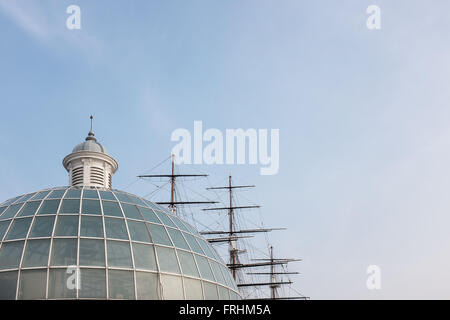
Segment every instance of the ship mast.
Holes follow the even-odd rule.
[[[218,202],[216,201],[176,201],[176,179],[184,177],[207,177],[207,174],[175,174],[175,157],[172,153],[171,159],[171,174],[159,174],[143,175],[139,175],[138,178],[169,178],[171,186],[171,192],[170,201],[166,202],[155,202],[158,204],[163,205],[167,205],[170,211],[175,214],[177,213],[177,205],[196,204],[213,204]]]
[[[261,206],[233,206],[233,189],[242,188],[251,188],[255,185],[232,185],[232,178],[229,174],[228,181],[228,186],[215,187],[207,188],[207,190],[214,190],[227,189],[229,192],[229,207],[223,207],[202,209],[205,211],[216,210],[227,210],[229,217],[229,231],[211,231],[200,233],[204,235],[221,234],[226,234],[229,236],[221,239],[221,240],[229,242],[229,251],[230,261],[229,265],[233,266],[237,265],[238,258],[238,254],[242,252],[236,246],[236,240],[243,237],[239,237],[235,236],[235,233],[250,233],[253,231],[247,230],[234,230],[234,210],[241,209],[255,208],[259,208]],[[231,269],[233,276],[234,280],[236,280],[236,269]],[[218,239],[212,239],[214,240],[209,242],[219,242]]]
[[[289,272],[285,271],[281,272],[276,272],[275,269],[276,265],[286,265],[290,262],[301,261],[301,259],[278,259],[274,258],[273,250],[273,246],[270,246],[270,258],[266,259],[254,259],[252,260],[267,261],[270,268],[270,272],[250,272],[246,274],[255,275],[269,275],[269,282],[265,283],[260,283],[248,284],[249,286],[253,285],[257,286],[264,285],[270,286],[270,299],[273,300],[303,299],[307,299],[309,298],[304,296],[292,297],[279,297],[277,289],[282,285],[292,284],[292,281],[279,281],[277,278],[278,275],[287,275],[298,274],[298,272]]]
[[[282,285],[292,284],[292,281],[279,281],[276,275],[287,274],[298,274],[295,272],[275,272],[275,266],[280,265],[287,265],[289,262],[300,261],[299,259],[275,259],[273,253],[273,247],[270,245],[270,258],[260,259],[251,259],[256,262],[246,263],[240,263],[239,258],[239,254],[245,252],[245,250],[239,250],[236,245],[236,241],[241,238],[249,238],[248,234],[264,232],[269,232],[275,230],[285,230],[285,228],[272,228],[244,229],[240,230],[235,228],[235,210],[244,209],[252,209],[261,207],[256,205],[238,206],[234,206],[233,201],[233,189],[239,189],[256,187],[253,185],[233,185],[231,175],[228,176],[228,186],[206,188],[209,190],[217,190],[224,189],[229,192],[229,207],[204,208],[203,211],[222,210],[227,210],[229,217],[229,223],[228,230],[224,231],[209,231],[199,232],[203,235],[215,235],[217,236],[224,235],[223,237],[206,239],[211,243],[220,242],[229,242],[229,262],[227,265],[231,271],[234,279],[237,282],[237,274],[238,270],[250,268],[256,268],[270,266],[270,272],[264,272],[246,273],[249,274],[263,274],[271,276],[268,282],[236,283],[239,288],[248,287],[270,286],[270,299],[300,299],[306,297],[294,297],[282,298],[278,296],[277,289]],[[240,236],[242,234],[245,236]]]
[[[277,230],[284,230],[287,228],[268,228],[246,229],[236,229],[235,220],[236,210],[261,208],[257,205],[235,206],[233,202],[233,189],[253,188],[255,185],[232,185],[232,175],[228,176],[228,185],[224,186],[206,188],[209,190],[218,190],[223,189],[229,192],[228,206],[202,209],[204,211],[226,211],[228,215],[228,230],[204,231],[199,233],[205,236],[217,236],[214,238],[207,238],[208,243],[219,243],[228,242],[229,246],[229,262],[227,265],[231,272],[233,277],[239,288],[250,287],[270,286],[270,299],[282,300],[285,299],[307,299],[307,297],[279,297],[277,290],[281,285],[291,284],[293,281],[279,281],[276,275],[298,274],[298,272],[276,272],[274,268],[278,265],[286,265],[290,262],[302,260],[296,259],[275,259],[273,253],[273,247],[270,245],[270,258],[256,259],[251,259],[255,262],[245,263],[239,262],[239,254],[246,252],[246,250],[240,250],[236,244],[238,239],[251,238],[251,234],[258,233],[265,233]],[[209,175],[205,174],[185,174],[175,173],[175,166],[174,155],[172,155],[171,170],[171,174],[161,174],[141,175],[137,178],[169,178],[171,186],[170,202],[155,202],[161,205],[168,205],[169,209],[175,214],[177,213],[177,206],[187,204],[208,204],[219,203],[216,201],[177,201],[176,196],[176,179],[184,177],[205,177]],[[242,283],[238,283],[237,278],[237,274],[239,270],[244,270],[248,268],[260,268],[261,267],[270,266],[270,272],[248,272],[245,274],[262,275],[270,275],[269,282]]]
[[[275,282],[275,276],[274,272],[275,272],[274,266],[275,268],[274,264],[272,264],[270,266],[270,271],[271,275],[270,276],[270,280],[272,283]],[[277,295],[276,288],[277,290],[277,286],[276,285],[272,285],[270,286],[271,290],[271,299],[275,299]],[[270,246],[270,261],[273,263],[274,259],[273,256],[273,246]]]
[[[218,242],[229,242],[229,262],[227,265],[231,271],[235,281],[237,281],[237,273],[239,269],[257,267],[268,265],[267,262],[259,263],[245,264],[239,263],[239,254],[245,252],[245,250],[239,250],[236,245],[236,241],[241,238],[249,238],[248,234],[264,232],[269,232],[275,230],[282,230],[285,228],[268,228],[250,229],[236,230],[234,221],[235,219],[235,210],[261,208],[258,205],[234,206],[233,201],[233,190],[235,189],[252,188],[256,186],[252,185],[232,185],[232,176],[229,174],[228,181],[228,185],[224,186],[207,188],[207,190],[217,190],[224,189],[229,191],[229,206],[227,207],[205,208],[204,211],[220,210],[227,210],[229,217],[229,223],[228,230],[224,231],[211,231],[199,232],[203,235],[227,235],[224,237],[209,239],[207,239],[210,243]],[[251,286],[248,284],[238,284],[238,287]],[[237,236],[240,234],[244,234],[244,236]],[[278,261],[273,263],[279,263]]]

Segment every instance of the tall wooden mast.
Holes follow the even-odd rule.
[[[270,246],[270,257],[272,264],[270,266],[270,271],[271,275],[270,276],[270,282],[275,282],[275,273],[274,275],[275,269],[274,270],[275,265],[273,263],[274,262],[273,253],[273,246]],[[277,295],[276,292],[277,285],[271,285],[271,299],[275,299]]]
[[[229,236],[222,239],[229,242],[229,252],[230,260],[229,265],[237,265],[239,251],[236,246],[236,239],[234,225],[234,210],[236,209],[255,208],[259,208],[259,206],[238,206],[240,207],[233,206],[233,189],[240,188],[248,188],[255,187],[252,185],[248,185],[232,186],[232,177],[233,176],[229,175],[228,180],[228,186],[206,188],[209,190],[228,189],[229,193],[229,207],[224,207],[203,209],[204,211],[213,210],[228,210],[229,220],[229,230],[226,232],[219,231],[217,232],[212,231],[200,233],[206,235],[217,234],[221,234],[225,233]],[[234,280],[236,280],[237,273],[237,269],[231,269]],[[242,231],[239,232],[242,233]]]
[[[171,204],[170,202],[169,207],[173,213],[174,211],[175,213],[175,203],[174,205],[175,199],[175,188],[174,163],[174,154],[172,154],[171,159],[172,159],[171,168]]]
[[[157,174],[143,175],[139,175],[138,178],[170,178],[171,189],[170,202],[155,202],[162,205],[167,205],[172,213],[176,214],[177,210],[177,205],[196,204],[213,204],[218,202],[216,201],[176,201],[176,179],[183,177],[207,177],[207,174],[175,174],[175,157],[172,153],[171,160],[171,174]]]
[[[246,252],[243,250],[239,250],[236,245],[237,239],[249,236],[238,236],[235,234],[248,234],[262,232],[269,232],[273,230],[280,230],[284,228],[258,229],[235,230],[234,219],[235,210],[260,208],[258,205],[236,206],[233,205],[233,189],[251,188],[256,186],[252,185],[232,185],[232,176],[229,174],[228,181],[228,186],[224,186],[207,188],[207,190],[215,190],[226,189],[229,193],[229,207],[220,207],[203,209],[204,211],[221,210],[227,210],[229,217],[229,226],[227,231],[211,231],[199,232],[203,235],[226,235],[226,237],[207,239],[211,242],[229,242],[229,262],[228,266],[232,273],[234,280],[237,281],[237,271],[242,268],[247,267],[257,267],[257,265],[241,264],[239,261],[239,253]]]
[[[246,206],[234,206],[233,201],[233,190],[240,188],[251,188],[255,185],[233,185],[231,175],[228,176],[228,186],[206,188],[209,190],[226,189],[229,193],[229,207],[220,207],[203,209],[204,211],[219,210],[227,210],[229,217],[229,223],[228,230],[224,231],[209,231],[199,232],[203,235],[210,235],[223,236],[219,238],[209,238],[208,241],[212,243],[219,242],[229,242],[229,261],[228,266],[232,273],[233,277],[239,288],[248,287],[270,286],[270,299],[287,299],[278,297],[277,289],[282,285],[291,284],[291,281],[281,281],[277,280],[277,275],[286,274],[298,274],[295,272],[275,272],[275,266],[280,265],[287,265],[289,262],[300,261],[299,259],[275,259],[273,253],[273,247],[270,245],[270,254],[269,258],[259,259],[251,259],[256,262],[246,263],[239,262],[239,253],[245,252],[245,250],[239,250],[236,245],[236,241],[241,238],[247,238],[246,234],[265,232],[269,232],[275,230],[283,230],[286,228],[270,228],[248,229],[236,229],[234,221],[235,219],[235,210],[242,209],[251,209],[261,207],[256,205]],[[270,275],[269,282],[239,283],[237,277],[237,271],[249,268],[258,268],[270,265],[270,272],[264,272],[246,273],[249,274]],[[289,299],[300,299],[305,297],[289,297]],[[243,237],[238,235],[244,234]]]
[[[248,284],[248,286],[258,286],[265,285],[270,286],[270,299],[273,300],[299,299],[308,299],[308,297],[301,296],[295,297],[279,297],[277,290],[281,285],[285,285],[293,283],[291,281],[279,281],[277,278],[278,275],[283,275],[298,274],[298,272],[286,272],[288,271],[276,272],[274,268],[278,265],[286,265],[291,262],[297,261],[301,261],[301,259],[280,259],[274,258],[273,250],[273,246],[270,246],[269,250],[270,256],[269,258],[259,259],[252,259],[258,261],[265,261],[261,263],[262,266],[266,261],[268,266],[270,266],[270,272],[250,272],[246,274],[259,275],[269,275],[269,282],[253,283]]]
[[[253,185],[232,185],[232,175],[228,175],[228,184],[225,186],[207,188],[207,190],[215,190],[224,189],[229,192],[228,206],[202,209],[204,211],[226,211],[228,214],[228,230],[204,231],[199,233],[205,236],[217,236],[214,238],[207,238],[208,242],[213,243],[228,242],[229,246],[229,262],[227,265],[231,272],[233,277],[239,288],[267,286],[270,287],[270,299],[282,300],[287,299],[307,299],[307,297],[279,297],[277,290],[281,285],[291,284],[291,281],[278,281],[277,275],[298,274],[298,272],[277,272],[274,268],[278,265],[286,265],[290,262],[302,260],[298,259],[274,259],[273,248],[271,245],[270,250],[269,258],[255,259],[251,259],[255,262],[245,263],[239,262],[239,254],[245,252],[237,247],[236,243],[239,239],[253,237],[249,234],[270,232],[276,230],[285,230],[285,228],[236,229],[235,220],[236,210],[260,208],[259,205],[235,206],[233,203],[233,189],[249,188],[256,187]],[[176,179],[182,177],[206,177],[206,174],[175,174],[175,166],[174,155],[172,155],[171,170],[171,174],[140,175],[139,178],[169,178],[171,186],[170,202],[157,202],[158,204],[167,205],[173,213],[177,213],[177,205],[192,204],[206,204],[217,203],[217,201],[177,201],[176,196]],[[250,268],[260,268],[261,267],[270,266],[270,272],[248,272],[245,274],[260,275],[270,275],[269,282],[239,283],[237,276],[238,271]]]

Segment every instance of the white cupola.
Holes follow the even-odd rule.
[[[93,118],[91,115],[91,128],[84,142],[77,145],[70,154],[63,159],[63,165],[69,174],[69,186],[82,186],[112,188],[112,175],[118,170],[118,164],[116,160],[107,154],[105,148],[98,142],[94,135],[92,124]]]

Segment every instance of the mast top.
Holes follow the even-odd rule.
[[[176,209],[177,205],[194,204],[210,204],[217,203],[217,201],[176,201],[176,179],[183,177],[205,177],[209,175],[205,174],[182,174],[184,173],[175,174],[175,155],[171,153],[171,174],[156,174],[138,175],[137,178],[169,178],[171,186],[171,196],[170,201],[158,202],[155,203],[163,205],[168,205],[170,209],[173,213],[176,213]]]

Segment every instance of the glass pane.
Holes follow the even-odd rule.
[[[173,242],[176,247],[188,250],[190,250],[190,249],[188,245],[182,235],[180,231],[171,228],[167,228],[168,231],[171,238]]]
[[[106,299],[106,273],[104,269],[98,270],[100,269],[80,269],[81,276],[80,285],[81,287],[79,291],[79,298],[99,298]]]
[[[103,231],[103,225],[102,218],[100,217],[86,216],[82,216],[81,219],[81,225],[80,234],[81,236],[92,237],[102,237],[104,236]]]
[[[5,211],[7,207],[5,206],[1,207],[0,208],[0,215]]]
[[[210,248],[212,253],[213,253],[216,260],[220,263],[224,263],[223,259],[220,256],[217,252],[215,248],[214,249],[213,245],[206,241],[206,244],[207,242],[209,248]]]
[[[105,200],[116,200],[116,199],[112,193],[113,192],[103,191],[99,191],[100,193],[100,197]]]
[[[5,240],[9,240],[25,238],[28,232],[32,219],[33,218],[23,218],[19,219],[15,219],[11,227]]]
[[[144,199],[144,201],[147,205],[149,207],[154,210],[158,211],[162,211],[162,206],[152,202]]]
[[[19,195],[21,196],[18,196],[14,198],[8,200],[3,203],[3,204],[8,205],[18,201],[23,197],[23,195]]]
[[[178,256],[183,274],[196,277],[200,277],[192,254],[184,251],[178,250],[177,249]]]
[[[29,300],[30,299],[45,299],[46,293],[47,269],[42,269],[44,270],[38,269],[40,270],[23,270],[20,275],[19,299]]]
[[[186,222],[182,222],[186,225],[185,226],[191,231],[189,232],[195,235],[199,235],[198,231],[188,223]]]
[[[155,271],[157,270],[154,249],[152,245],[149,245],[137,243],[132,243],[135,266],[138,269],[154,270]]]
[[[185,286],[186,299],[191,300],[202,300],[203,298],[202,288],[201,285],[201,281],[193,279],[188,278],[184,278],[184,288]]]
[[[92,214],[101,215],[100,201],[98,200],[83,200],[82,207],[82,213],[88,214]]]
[[[5,211],[4,212],[1,217],[2,220],[11,218],[15,216],[17,212],[21,207],[24,204],[16,204],[11,206]]]
[[[131,200],[132,202],[136,204],[145,206],[146,205],[143,201],[136,197],[132,196],[128,196]]]
[[[98,199],[98,194],[96,190],[94,190],[84,189],[83,194],[83,198]]]
[[[36,217],[33,223],[33,224],[29,237],[50,237],[52,233],[54,224],[55,216],[44,216],[42,217]]]
[[[122,193],[116,192],[114,192],[114,193],[118,199],[122,202],[131,202],[131,199],[130,201],[129,197]]]
[[[171,248],[161,247],[157,246],[156,248],[160,271],[165,272],[180,273],[180,268],[179,270],[178,262],[176,257],[175,250]]]
[[[25,202],[33,196],[35,195],[33,194],[28,194],[23,196],[18,200],[18,204],[20,202]]]
[[[54,190],[49,194],[48,199],[57,199],[62,198],[63,194],[64,196],[65,190],[66,189],[62,189],[58,190]]]
[[[231,274],[229,269],[223,265],[220,265],[222,272],[222,273],[224,276],[227,286],[230,286],[228,287],[232,288],[234,287]]]
[[[20,200],[22,199],[26,196],[25,195],[21,195],[17,197],[16,198],[16,199],[10,203],[14,203],[16,204],[24,201]]]
[[[3,243],[3,244],[0,250],[0,269],[7,269],[18,268],[20,261],[24,244],[24,241],[19,241],[15,242]]]
[[[241,298],[238,294],[233,291],[230,290],[230,299],[233,300],[241,300]]]
[[[76,199],[67,199],[63,200],[60,211],[60,213],[71,213],[78,214],[79,212],[80,204],[80,200]]]
[[[128,240],[128,235],[125,224],[124,219],[112,218],[105,218],[105,222],[106,234],[108,238],[111,238]]]
[[[197,264],[199,268],[201,276],[204,279],[212,281],[215,281],[214,277],[208,262],[206,258],[201,256],[195,255],[194,255],[197,262]]]
[[[170,211],[168,207],[164,206],[159,206],[159,210],[155,210],[158,211],[162,212],[170,216],[172,216],[172,212]]]
[[[0,300],[15,300],[16,296],[17,280],[18,272],[16,271],[11,271],[9,272],[1,272],[0,275]]]
[[[104,215],[107,216],[112,216],[123,217],[120,207],[118,204],[118,202],[106,201],[102,201],[103,211]]]
[[[164,227],[160,225],[151,224],[147,224],[149,228],[153,242],[159,244],[167,245],[171,246],[172,244]]]
[[[79,264],[83,266],[105,266],[105,244],[103,240],[81,239],[80,240]]]
[[[107,241],[107,248],[108,266],[117,267],[132,267],[132,262],[131,257],[130,246],[128,242],[112,241]]]
[[[10,199],[6,201],[1,204],[3,206],[7,206],[14,202],[20,198],[20,196],[18,197],[16,197],[12,199]]]
[[[139,207],[139,209],[145,220],[149,222],[152,222],[156,223],[161,224],[161,222],[157,217],[155,213],[150,209],[142,207]]]
[[[18,215],[18,217],[27,216],[31,216],[35,214],[41,202],[42,201],[32,201],[27,203],[26,203],[22,209],[20,211]]]
[[[151,240],[145,223],[143,222],[134,221],[128,220],[128,227],[130,234],[131,239],[137,241],[147,242],[151,242]]]
[[[155,212],[160,220],[166,225],[169,226],[176,228],[176,226],[166,214],[155,211]]]
[[[185,233],[183,233],[184,236],[188,242],[192,250],[197,253],[204,254],[202,250],[197,242],[193,236],[189,234]]]
[[[68,273],[66,267],[61,269],[50,269],[49,275],[48,294],[48,298],[51,299],[74,298],[76,298],[76,287],[71,285],[70,290],[67,285],[67,281],[73,280],[71,283],[75,282],[74,273]]]
[[[163,298],[166,300],[180,300],[184,298],[183,291],[183,289],[181,277],[169,275],[161,275],[161,282],[162,286]]]
[[[50,192],[50,189],[49,191],[42,191],[36,194],[32,199],[33,200],[41,200],[47,196]]]
[[[52,244],[51,261],[51,265],[56,266],[63,266],[76,265],[77,249],[77,239],[54,239]]]
[[[221,284],[226,285],[226,283],[221,271],[218,263],[210,260],[211,261],[209,261],[212,268],[217,282],[218,282]]]
[[[41,240],[28,240],[26,245],[25,252],[23,260],[22,267],[32,267],[47,266],[48,262],[50,243],[50,239],[43,239]]]
[[[224,300],[228,300],[230,299],[229,295],[228,291],[229,292],[225,287],[219,286],[218,287],[219,295],[219,299]]]
[[[60,201],[61,200],[45,200],[39,210],[38,214],[56,214]]]
[[[66,198],[80,198],[81,196],[81,189],[69,189],[66,194],[65,197]]]
[[[203,282],[204,289],[205,293],[205,299],[208,300],[216,300],[218,299],[217,286],[213,284],[207,282]]]
[[[0,221],[0,241],[2,241],[3,237],[4,236],[11,221]]]
[[[135,299],[134,290],[134,279],[133,272],[128,271],[116,270],[109,270],[108,276],[109,288],[109,295],[111,299]]]
[[[144,203],[146,203],[146,206],[148,206],[150,205],[148,204],[152,202],[144,198],[143,199]]]
[[[137,219],[142,220],[142,218],[138,210],[136,205],[124,204],[122,204],[122,208],[126,217],[132,219]]]
[[[186,227],[178,218],[174,217],[172,217],[172,219],[175,223],[179,229],[184,230],[182,231],[190,232]]]
[[[59,215],[57,219],[55,232],[55,236],[77,236],[78,234],[78,227],[79,217],[77,216],[63,216]]]
[[[146,300],[159,300],[158,287],[158,283],[157,274],[145,272],[136,272],[137,299]]]

